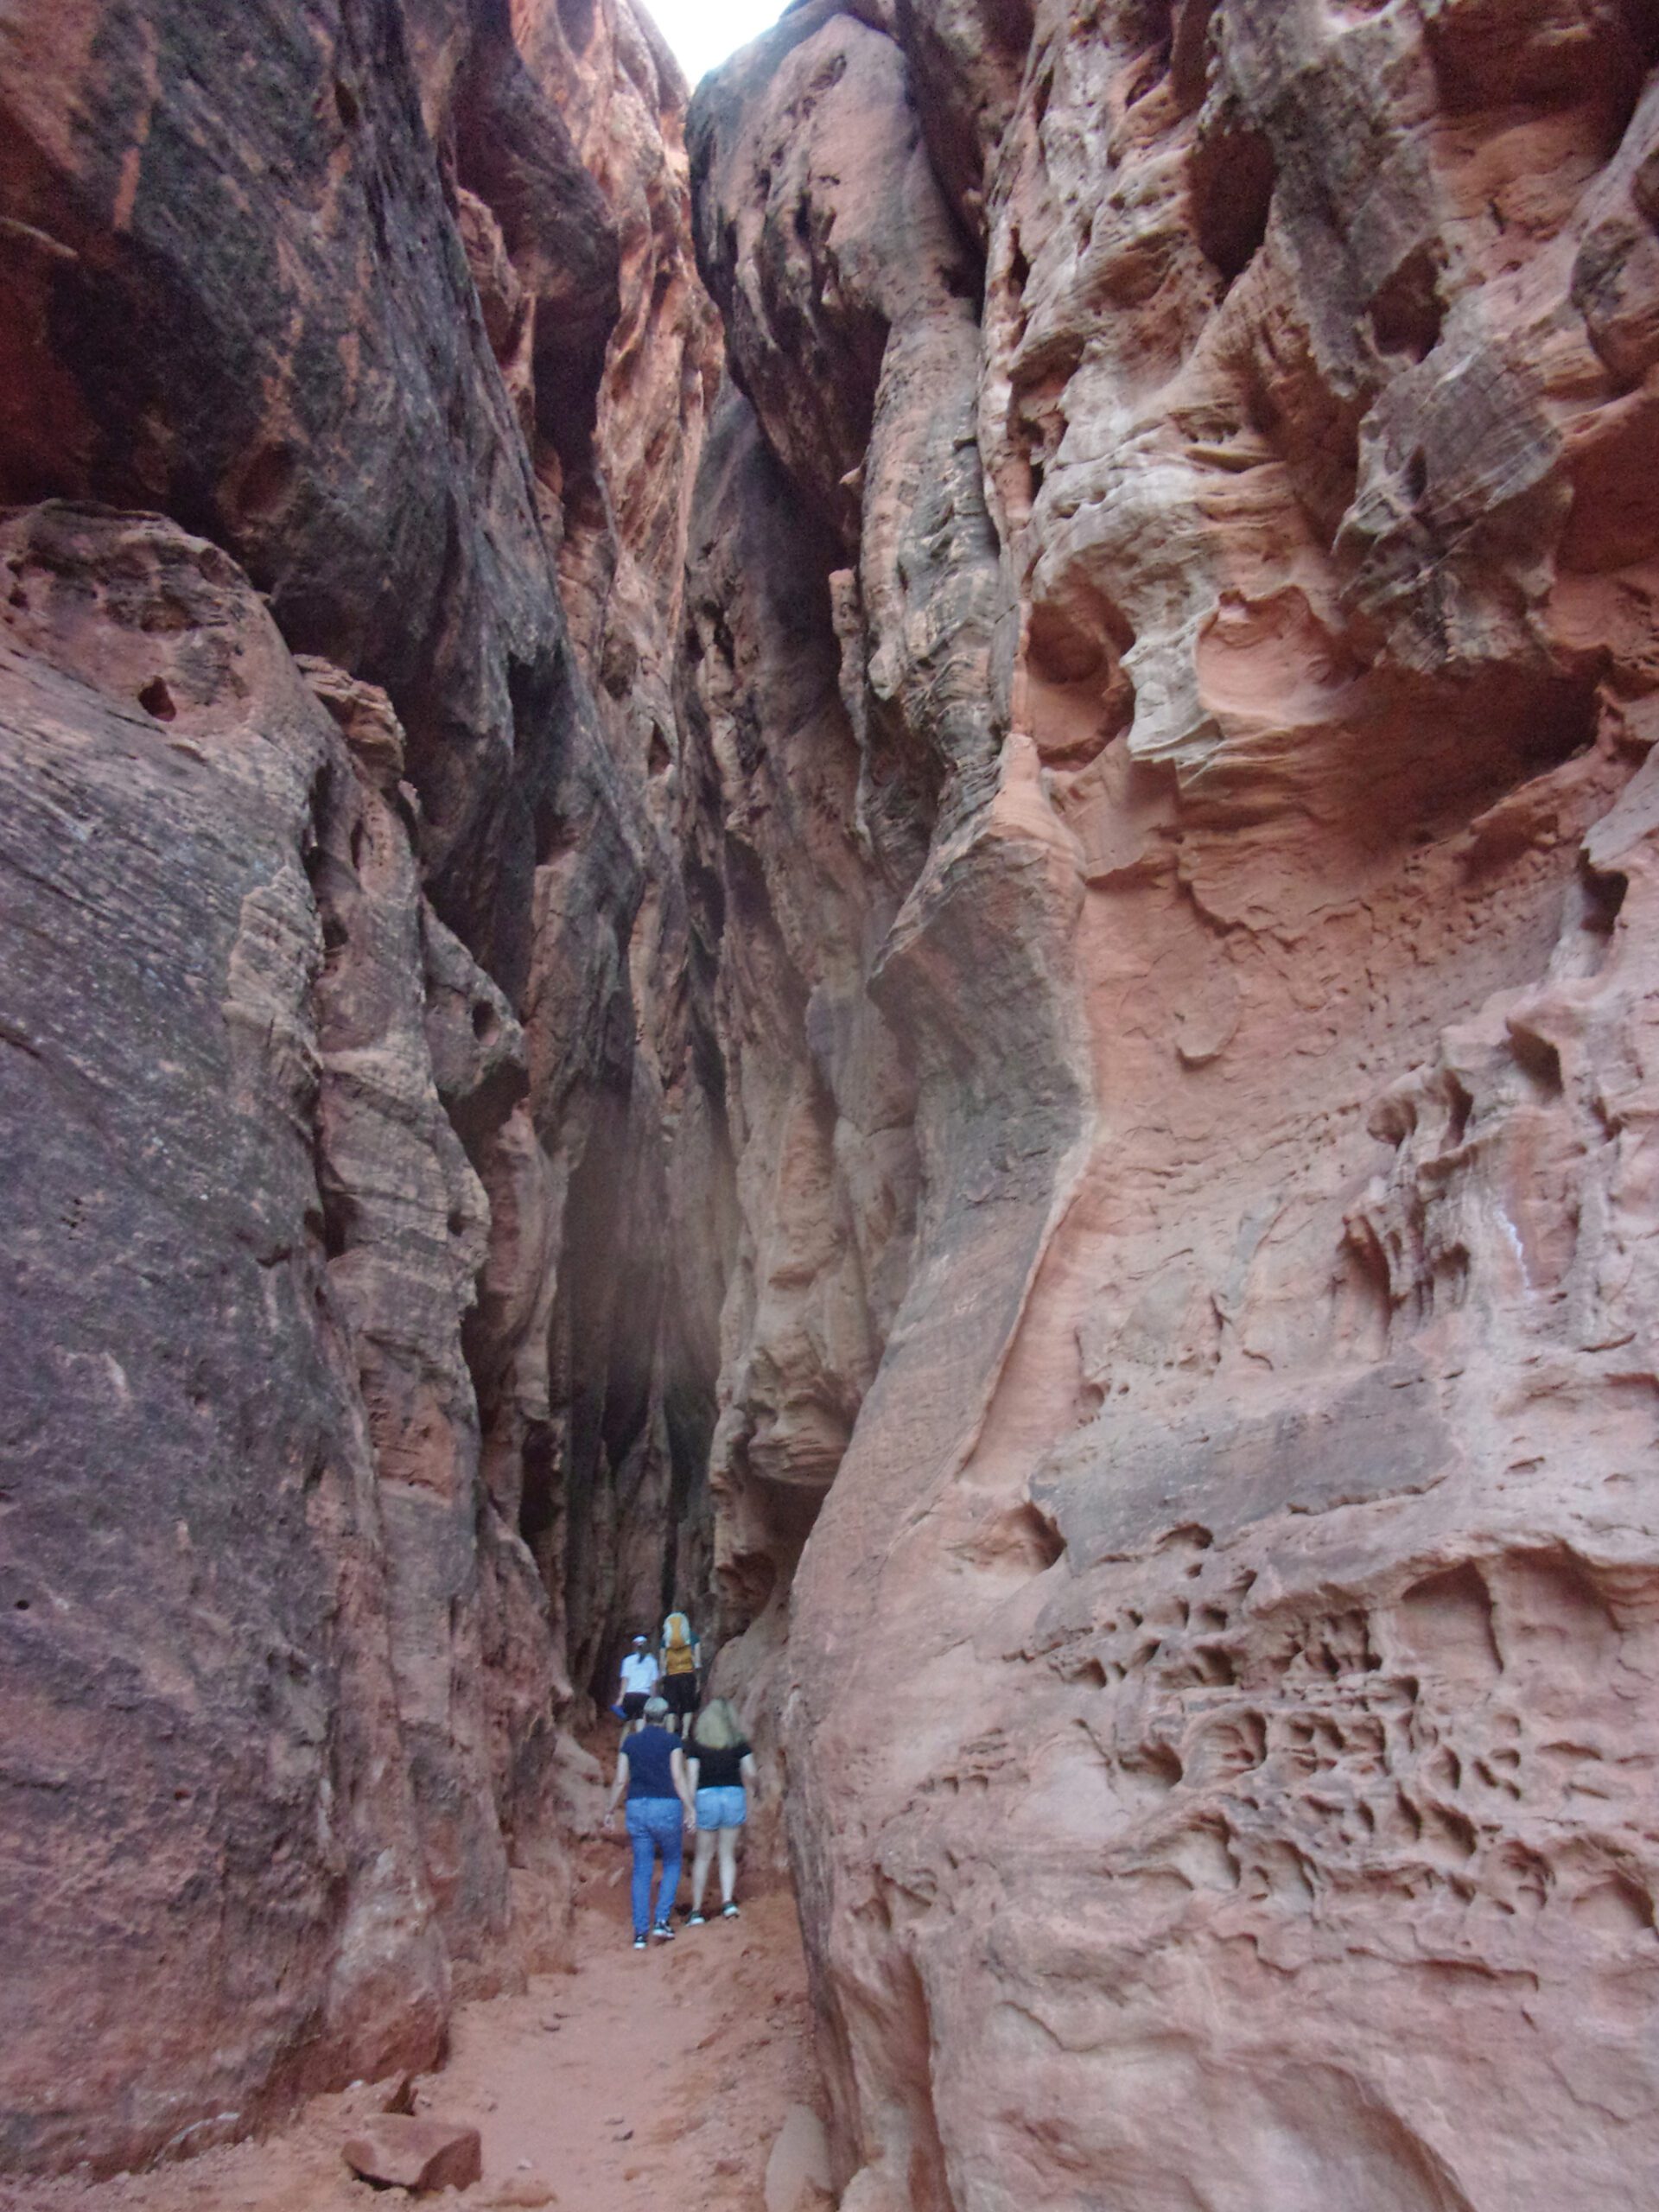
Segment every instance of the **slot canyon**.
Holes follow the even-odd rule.
[[[686,1609],[760,1764],[745,1868],[804,1960],[790,2093],[822,2114],[833,2179],[798,2200],[859,2212],[1651,2212],[1659,2200],[1659,0],[800,0],[692,91],[639,0],[0,0],[0,2209],[162,2206],[353,2085],[441,2079],[466,2010],[584,1984],[617,1666],[631,1631]],[[611,1966],[709,2001],[722,1928],[637,1961]],[[759,2212],[760,2182],[734,2164],[687,2190],[557,2200]],[[741,2005],[775,2004],[754,1953]]]

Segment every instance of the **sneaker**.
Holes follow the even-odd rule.
[[[647,1947],[647,1938],[645,1934],[635,1935],[632,1940],[632,1948],[636,1950],[645,1950]]]
[[[657,1940],[667,1942],[674,1940],[674,1932],[668,1921],[661,1920],[657,1923],[652,1931]]]
[[[728,1901],[722,1905],[721,1916],[729,1919],[740,1916],[739,1909],[734,1902]]]
[[[706,1924],[704,1913],[699,1910],[692,1913],[690,1916],[687,1925],[695,1926],[701,1926]]]

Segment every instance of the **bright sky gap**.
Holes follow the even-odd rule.
[[[690,82],[695,86],[701,76],[776,22],[785,0],[642,0],[677,56]]]

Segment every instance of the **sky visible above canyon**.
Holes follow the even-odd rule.
[[[695,85],[701,76],[771,26],[780,15],[785,0],[645,0],[677,55],[690,83]]]

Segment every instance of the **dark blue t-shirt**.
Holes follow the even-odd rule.
[[[672,1798],[678,1796],[672,1777],[671,1764],[673,1751],[682,1748],[677,1736],[665,1729],[649,1725],[625,1740],[622,1749],[629,1767],[628,1802],[641,1798]]]

